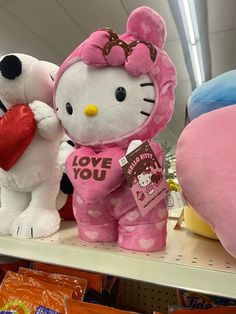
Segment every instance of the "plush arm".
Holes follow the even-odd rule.
[[[61,167],[62,172],[66,173],[65,164],[67,159],[70,155],[75,149],[68,141],[63,141],[65,142],[62,142],[59,149],[58,158],[58,162],[60,169]]]
[[[63,134],[61,130],[60,123],[54,111],[50,106],[43,102],[39,101],[36,100],[29,104],[29,106],[33,112],[35,117],[35,120],[37,124],[37,131],[39,135],[49,140],[56,141],[60,140],[62,138]]]

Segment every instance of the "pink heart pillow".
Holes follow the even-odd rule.
[[[124,180],[123,172],[119,164],[119,159],[125,155],[125,152],[121,149],[117,147],[104,149],[102,152],[96,153],[92,148],[86,147],[75,149],[73,152],[68,158],[66,162],[66,167],[67,173],[75,189],[75,194],[80,196],[83,201],[88,204],[101,200],[122,184]]]
[[[184,130],[177,144],[177,175],[184,194],[188,201],[197,212],[212,226],[224,247],[232,256],[236,257],[236,157],[236,105],[223,108],[207,113],[192,121]]]

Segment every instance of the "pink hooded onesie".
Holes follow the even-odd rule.
[[[56,80],[54,100],[57,114],[67,135],[76,143],[76,148],[66,160],[66,170],[74,187],[73,205],[75,217],[78,223],[79,236],[82,240],[104,242],[117,241],[120,246],[130,250],[145,251],[153,251],[162,249],[166,243],[166,235],[167,209],[164,199],[144,216],[141,216],[121,169],[118,160],[125,155],[128,147],[132,140],[149,140],[163,129],[168,122],[173,111],[174,101],[174,88],[176,84],[176,73],[175,68],[167,54],[163,49],[166,35],[166,29],[162,17],[148,7],[140,7],[131,13],[127,21],[126,33],[118,35],[110,29],[100,29],[91,34],[81,45],[74,50],[61,66]],[[159,162],[163,167],[163,153],[159,145],[152,141],[152,147],[158,156]]]

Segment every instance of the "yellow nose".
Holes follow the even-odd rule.
[[[88,116],[91,117],[96,115],[98,111],[98,107],[97,106],[93,104],[91,104],[87,105],[84,109],[84,113]]]

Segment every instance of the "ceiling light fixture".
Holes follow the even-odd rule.
[[[193,67],[195,80],[198,87],[205,81],[205,76],[204,72],[202,52],[199,34],[199,30],[196,13],[194,0],[178,0],[179,6],[184,27],[185,33],[188,43],[191,61]]]

